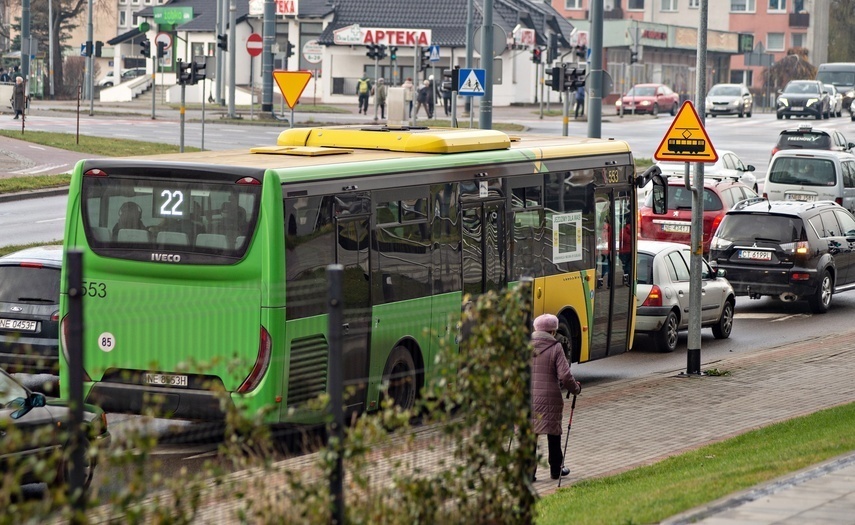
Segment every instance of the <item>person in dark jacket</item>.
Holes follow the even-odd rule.
[[[569,469],[563,466],[563,456],[561,448],[562,421],[564,406],[564,402],[561,391],[562,386],[575,395],[581,392],[581,386],[573,376],[562,345],[556,338],[559,324],[558,318],[551,314],[543,314],[535,319],[533,324],[532,343],[534,349],[531,365],[532,381],[531,379],[532,424],[536,435],[547,434],[548,460],[552,480],[569,474]]]
[[[23,83],[23,78],[19,76],[16,79],[16,83],[13,89],[12,105],[15,112],[14,119],[17,119],[24,114],[26,99],[25,87]]]

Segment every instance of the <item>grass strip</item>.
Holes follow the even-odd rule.
[[[582,481],[547,496],[538,502],[536,524],[541,525],[564,524],[631,524],[654,523],[731,494],[855,450],[855,402],[769,426],[650,465],[613,476]]]
[[[70,174],[60,174],[58,175],[49,175],[27,176],[16,177],[0,179],[0,193],[10,193],[58,187],[68,186],[71,178]]]
[[[46,242],[36,242],[24,244],[4,246],[0,247],[0,257],[24,249],[38,246],[53,245],[62,245],[63,243],[62,239],[57,239],[57,240]]]
[[[20,131],[6,130],[0,130],[0,136],[12,138],[55,148],[98,156],[112,157],[161,154],[179,152],[179,146],[159,143],[133,140],[83,135],[79,135],[79,143],[75,134],[37,131],[26,131],[23,135]],[[185,152],[200,151],[199,148],[185,147]]]

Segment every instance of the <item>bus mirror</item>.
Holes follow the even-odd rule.
[[[647,169],[640,175],[636,179],[636,186],[641,189],[650,182],[653,182],[652,195],[652,201],[654,214],[661,215],[667,213],[667,184],[666,179],[662,174],[660,167],[656,164]]]

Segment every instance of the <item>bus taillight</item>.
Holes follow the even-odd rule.
[[[61,320],[60,339],[62,352],[65,359],[66,363],[70,365],[71,361],[68,352],[68,346],[67,344],[68,340],[69,320],[67,315]],[[84,368],[83,373],[83,381],[88,382],[92,380]]]
[[[104,171],[100,169],[96,168],[92,169],[88,170],[84,173],[84,176],[105,177],[109,175]]]
[[[269,334],[266,329],[262,326],[260,332],[260,338],[258,354],[256,361],[251,372],[237,390],[238,393],[246,393],[252,391],[258,386],[265,374],[269,366],[270,362],[272,342]]]
[[[235,182],[237,184],[261,185],[261,182],[255,178],[247,176],[242,178]]]

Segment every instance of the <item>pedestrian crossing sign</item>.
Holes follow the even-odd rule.
[[[440,61],[440,45],[431,45],[429,48],[429,62],[435,62]]]
[[[661,161],[714,163],[718,160],[718,156],[709,137],[706,132],[691,101],[685,101],[680,109],[662,140],[654,155],[655,160]]]
[[[461,68],[459,71],[459,79],[458,94],[462,96],[485,96],[485,82],[486,74],[485,69],[473,69]]]

